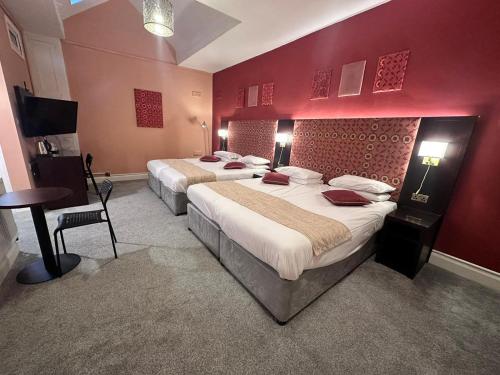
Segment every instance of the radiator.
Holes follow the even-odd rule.
[[[10,249],[10,248],[17,238],[17,227],[15,223],[13,215],[11,210],[0,210],[0,251],[4,251]],[[0,195],[5,193],[5,187],[3,182],[0,177]]]

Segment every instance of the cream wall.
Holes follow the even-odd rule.
[[[78,133],[82,153],[92,152],[94,159],[96,172],[133,173],[146,171],[146,161],[156,158],[185,157],[204,151],[204,133],[198,122],[206,121],[211,129],[212,107],[212,74],[179,67],[171,63],[174,58],[166,43],[144,30],[142,26],[142,17],[128,1],[111,0],[88,11],[69,18],[65,22],[66,37],[62,45],[72,100],[79,101]],[[143,89],[162,92],[164,129],[137,128],[136,123],[134,97],[134,88]],[[201,92],[201,96],[193,96],[193,91]]]

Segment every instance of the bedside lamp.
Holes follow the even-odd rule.
[[[448,145],[448,143],[446,142],[426,141],[422,141],[418,154],[418,155],[423,157],[422,165],[423,164],[428,166],[421,183],[419,189],[413,195],[418,195],[422,188],[431,166],[437,167],[441,159],[445,156]]]
[[[290,143],[291,139],[291,135],[287,133],[277,133],[276,136],[276,142],[280,144],[280,148],[281,148],[277,166],[279,167],[282,166],[281,161],[283,151],[287,144]]]
[[[218,135],[222,140],[222,151],[227,151],[225,150],[226,146],[226,140],[228,136],[228,130],[226,129],[219,129],[218,131]]]

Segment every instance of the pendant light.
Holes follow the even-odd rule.
[[[144,26],[146,30],[158,36],[167,37],[174,35],[174,15],[172,2],[168,0],[143,0],[143,8]]]

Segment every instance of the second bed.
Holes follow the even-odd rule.
[[[188,222],[190,228],[220,260],[231,273],[264,305],[279,322],[286,322],[326,290],[355,268],[374,252],[374,234],[382,228],[385,216],[396,209],[396,203],[390,201],[376,202],[360,207],[334,206],[320,194],[333,188],[323,184],[304,185],[291,182],[286,186],[265,184],[259,179],[236,181],[235,184],[282,199],[308,212],[337,221],[344,225],[350,233],[350,238],[316,256],[310,239],[303,234],[256,212],[217,192],[207,184],[194,185],[189,188],[187,194],[190,202],[188,210]]]

